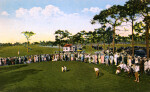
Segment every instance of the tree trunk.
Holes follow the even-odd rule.
[[[146,47],[147,55],[147,59],[149,59],[149,24],[147,19],[146,30]]]
[[[105,49],[105,41],[104,43],[104,51]]]
[[[92,42],[91,44],[91,54],[92,52]]]
[[[60,43],[59,45],[59,62],[60,60]]]
[[[29,41],[27,41],[27,54],[29,51]]]
[[[134,57],[134,29],[133,31],[134,21],[132,17],[132,57]]]
[[[113,36],[113,53],[115,53],[115,28],[116,26],[114,24]]]
[[[99,43],[97,41],[97,50],[99,50]]]

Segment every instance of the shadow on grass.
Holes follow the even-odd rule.
[[[17,65],[13,66],[9,65],[11,66],[1,67],[0,68],[0,73],[7,72],[9,71],[18,69],[24,67],[29,66],[27,65]]]
[[[14,83],[22,81],[29,75],[35,74],[39,72],[40,71],[42,70],[28,69],[30,70],[16,71],[17,72],[4,73],[0,74],[0,91],[3,91],[4,88],[7,87],[8,84],[13,84],[11,83],[15,84]]]
[[[104,76],[104,73],[100,72],[99,74],[99,78],[100,77]]]
[[[66,72],[68,72],[72,69],[67,69]]]

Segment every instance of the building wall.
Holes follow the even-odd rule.
[[[63,51],[66,51],[64,52],[69,51],[75,51],[75,48],[74,50],[72,46],[70,47],[63,47]]]

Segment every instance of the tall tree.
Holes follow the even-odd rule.
[[[96,22],[94,21],[97,21],[101,24],[107,24],[107,23],[111,25],[112,25],[113,31],[113,54],[115,52],[114,47],[115,49],[115,37],[116,27],[120,25],[121,25],[122,21],[123,23],[123,18],[120,16],[124,14],[120,13],[123,11],[123,7],[119,5],[115,5],[106,10],[101,11],[99,15],[95,15],[93,19],[92,24]]]
[[[124,12],[126,16],[124,17],[128,17],[129,21],[128,19],[128,23],[130,21],[131,22],[132,32],[132,56],[134,56],[134,26],[135,22],[134,24],[136,16],[139,11],[137,8],[137,4],[136,6],[135,2],[136,4],[136,0],[130,0],[127,2],[126,3],[124,6],[124,10],[127,10],[125,11]]]
[[[55,30],[55,41],[58,45],[59,43],[59,61],[60,59],[60,46],[65,42],[66,42],[71,34],[72,33],[69,33],[66,29],[65,31],[61,30],[57,30],[56,32]]]
[[[27,40],[27,52],[29,52],[29,43],[30,39],[28,39],[32,36],[36,34],[35,33],[31,31],[25,31],[21,33],[24,34]]]
[[[144,18],[143,22],[144,21],[146,25],[146,46],[147,54],[147,58],[149,58],[149,35],[150,21],[150,0],[141,0],[137,1],[138,3],[137,2],[138,7],[137,7]]]

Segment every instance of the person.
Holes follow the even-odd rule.
[[[122,54],[119,55],[118,63],[119,65],[122,61]]]
[[[101,55],[99,53],[98,58],[99,64],[101,64]]]
[[[144,72],[146,73],[148,69],[149,68],[148,63],[145,57],[144,59]]]
[[[95,62],[93,63],[97,64],[98,63],[97,58],[98,58],[96,53],[94,56],[95,61],[94,59]]]
[[[66,72],[67,71],[67,67],[65,65],[64,67],[64,71]]]
[[[115,53],[114,58],[115,65],[117,65],[117,61],[118,55],[119,54]]]
[[[140,59],[140,74],[143,74],[144,70],[144,60],[141,59],[141,56]]]
[[[84,62],[84,56],[85,55],[81,54],[81,62]]]
[[[148,66],[150,71],[150,58],[148,61]]]
[[[67,71],[67,67],[66,66],[62,66],[61,70],[62,68],[62,72],[66,72]]]
[[[101,55],[101,63],[104,64],[104,52],[102,52]]]
[[[64,66],[62,66],[61,70],[62,68],[62,72],[64,72]]]
[[[108,65],[110,64],[108,63],[109,61],[108,62],[109,58],[109,56],[110,55],[106,54],[105,59],[105,64]]]
[[[65,61],[69,60],[68,59],[68,57],[66,53],[65,55]]]
[[[117,66],[116,74],[119,74],[121,71],[121,67],[119,66]]]
[[[74,54],[71,54],[71,61],[75,60],[74,59]]]
[[[99,69],[94,67],[94,71],[96,72],[96,77],[100,76],[99,75]]]
[[[1,60],[2,60],[0,57],[0,67],[2,64]]]
[[[139,70],[139,66],[138,63],[136,63],[135,68],[134,72],[135,70],[135,79],[136,77],[135,82],[139,82],[139,72],[138,74]]]
[[[112,53],[111,52],[110,59],[110,63],[112,66],[114,58]]]
[[[135,57],[135,63],[138,63],[138,59],[139,58]]]
[[[128,64],[131,68],[132,62],[132,57],[130,56],[128,56]]]
[[[19,57],[19,64],[21,64],[21,57]]]

